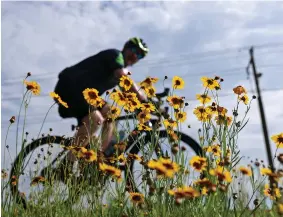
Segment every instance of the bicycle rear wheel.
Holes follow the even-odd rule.
[[[15,201],[22,204],[26,208],[29,200],[32,200],[33,195],[43,191],[45,182],[44,184],[39,178],[38,183],[34,182],[34,177],[40,177],[41,169],[45,168],[51,164],[55,165],[64,157],[65,153],[63,149],[60,145],[67,146],[71,144],[71,138],[64,138],[60,136],[46,136],[38,139],[32,142],[22,149],[16,158],[12,165],[10,176],[10,180],[17,180],[14,182],[10,181],[10,187],[13,198],[17,200]],[[62,190],[62,185],[58,187]],[[33,186],[30,185],[33,184]]]
[[[191,169],[189,166],[189,162],[192,157],[198,155],[202,155],[202,150],[198,143],[193,139],[189,136],[181,132],[175,132],[179,137],[178,147],[179,151],[174,154],[172,148],[172,144],[169,139],[167,132],[164,130],[162,130],[155,133],[158,135],[154,136],[147,134],[143,139],[144,141],[136,144],[129,152],[129,153],[138,155],[143,156],[145,163],[153,159],[157,159],[160,157],[166,157],[178,163],[181,167],[188,175],[184,177],[182,181],[184,185],[188,185],[198,178],[199,174]],[[148,178],[149,171],[136,160],[131,163],[129,167],[130,173],[127,178],[128,183],[131,182],[131,186],[134,191],[148,193],[150,184]],[[152,144],[156,144],[154,148]]]

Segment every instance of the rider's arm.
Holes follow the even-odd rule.
[[[146,96],[138,85],[133,81],[133,84],[129,91],[131,92],[135,92],[137,95],[140,101],[147,101],[147,97]],[[125,68],[121,68],[123,69],[118,69],[114,71],[114,74],[117,79],[119,79],[124,75],[128,76],[128,70]]]

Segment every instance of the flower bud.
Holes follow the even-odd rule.
[[[12,116],[10,120],[10,122],[11,124],[15,122],[15,116]]]

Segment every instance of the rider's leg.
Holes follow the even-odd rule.
[[[81,121],[83,123],[82,124],[79,128],[74,137],[74,146],[79,146],[84,147],[88,145],[91,137],[96,132],[99,127],[104,121],[104,119],[100,111],[98,110],[96,110],[83,117]],[[74,155],[70,152],[68,154],[68,159],[71,161],[75,161],[76,159]]]
[[[111,109],[109,105],[107,104],[101,109],[101,113],[104,118],[105,121],[104,121],[101,134],[102,145],[101,146],[101,151],[105,153],[106,149],[107,150],[110,143],[112,139],[114,129],[115,125],[113,121],[112,120],[108,121],[107,118],[108,113],[110,110]]]
[[[100,111],[98,110],[94,111],[88,115],[83,118],[82,121],[83,125],[79,127],[78,131],[75,135],[75,146],[80,146],[84,147],[88,145],[90,140],[88,138],[92,137],[97,130],[100,124],[101,125],[102,123],[101,140],[102,140],[101,151],[104,152],[107,150],[113,135],[114,128],[115,126],[113,121],[106,121],[107,119],[108,112],[109,112],[111,108],[107,103]],[[74,155],[70,152],[68,153],[70,153],[68,158],[72,161],[76,160],[75,159]]]
[[[74,142],[75,146],[80,146],[84,147],[89,144],[90,139],[98,129],[101,124],[103,124],[104,120],[104,118],[99,110],[96,110],[94,111],[82,118],[81,123],[82,121],[82,124],[79,128],[75,135]]]

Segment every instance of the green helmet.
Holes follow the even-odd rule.
[[[140,52],[137,53],[141,54],[140,58],[144,58],[147,54],[149,50],[146,44],[146,43],[143,42],[143,39],[136,37],[132,37],[134,38],[131,38],[125,43],[124,48],[128,48],[132,49],[131,48],[136,49]]]

